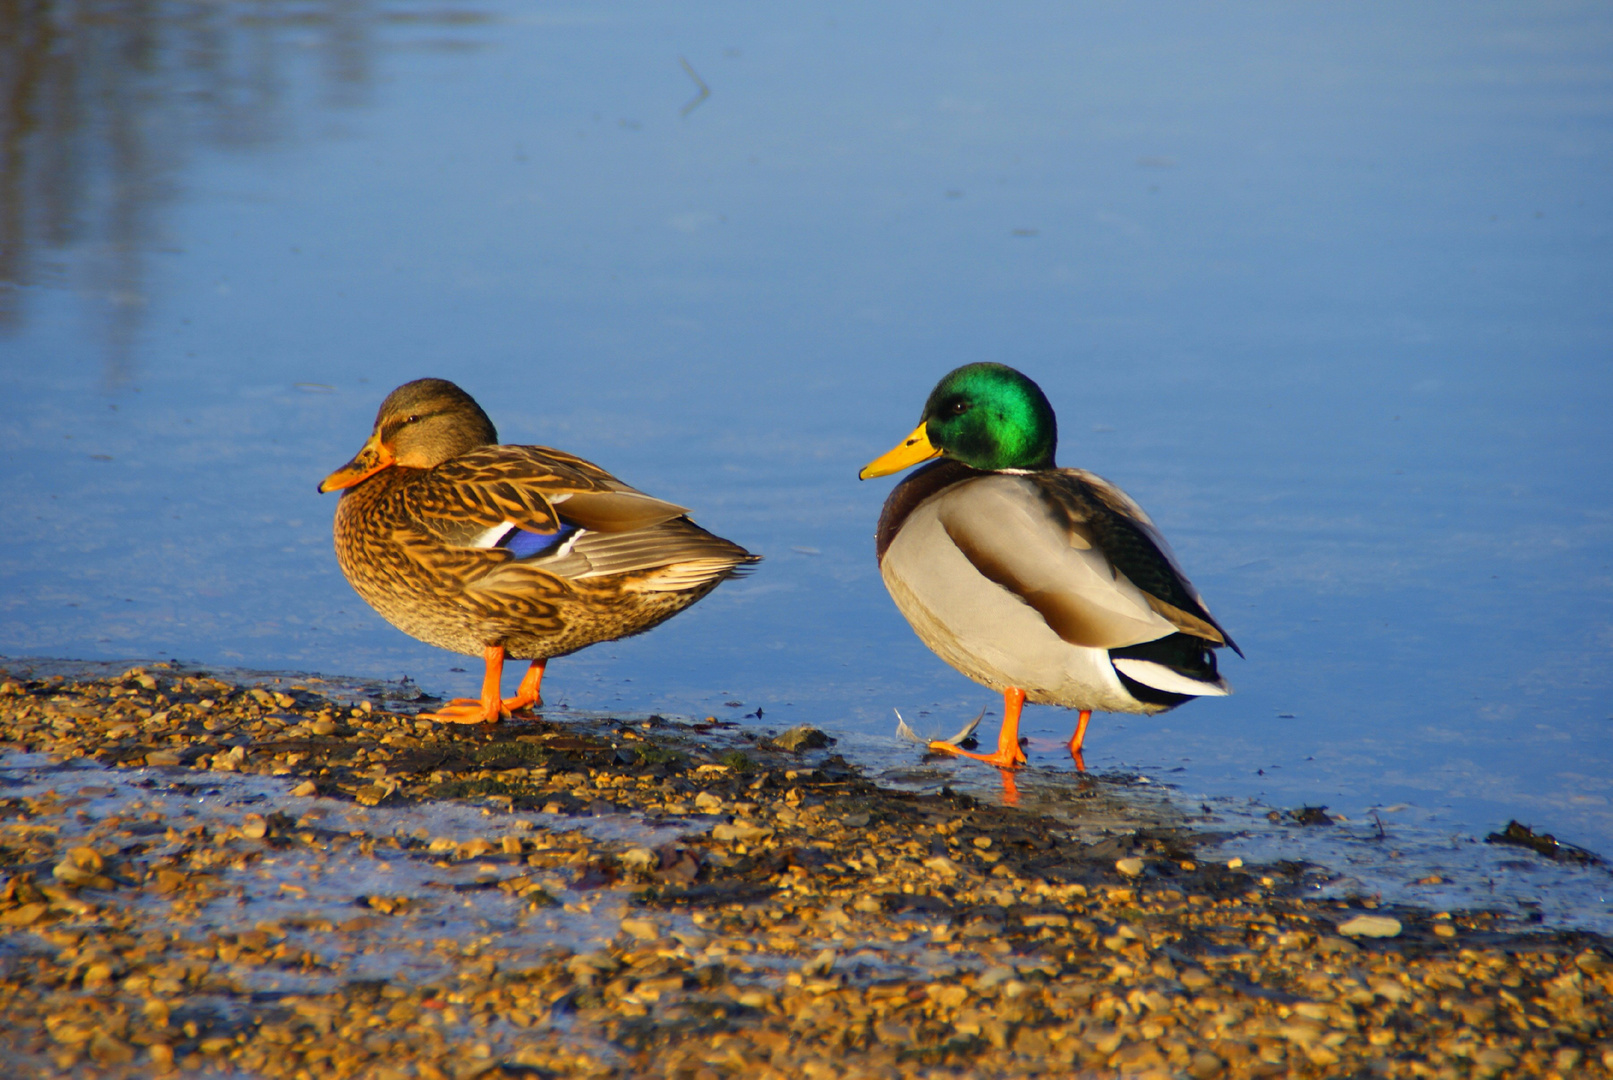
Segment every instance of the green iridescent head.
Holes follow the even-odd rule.
[[[1052,469],[1057,441],[1056,417],[1050,403],[1036,383],[1012,368],[996,363],[975,363],[956,369],[943,378],[929,396],[919,425],[904,441],[860,470],[860,479],[887,475],[937,456],[945,456],[984,471]]]
[[[939,382],[926,401],[922,419],[929,442],[944,455],[984,471],[1053,468],[1057,441],[1057,425],[1054,411],[1038,384],[1013,368],[993,363],[975,363],[955,369]]]

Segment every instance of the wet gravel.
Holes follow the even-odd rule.
[[[875,785],[810,730],[761,739],[722,725],[560,716],[480,728],[440,727],[313,677],[238,681],[156,663],[103,677],[52,675],[18,664],[0,677],[0,1047],[8,1075],[121,1077],[180,1072],[270,1077],[993,1077],[1066,1075],[1173,1077],[1605,1077],[1613,1073],[1613,949],[1597,935],[1535,931],[1495,913],[1440,912],[1307,895],[1305,866],[1212,861],[1189,825],[1114,828],[1124,785],[1093,777],[1082,791],[1104,827],[1080,828],[1081,798],[1060,816]]]

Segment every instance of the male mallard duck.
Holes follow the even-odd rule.
[[[943,458],[909,476],[890,493],[877,526],[876,549],[883,580],[899,609],[928,647],[965,675],[1004,694],[1005,714],[997,752],[969,755],[948,741],[932,742],[931,749],[1010,767],[1026,762],[1018,740],[1018,722],[1024,701],[1079,709],[1078,725],[1068,747],[1078,766],[1091,711],[1158,713],[1196,697],[1231,692],[1218,674],[1213,650],[1224,645],[1241,651],[1211,615],[1146,513],[1118,487],[1087,471],[1055,467],[1056,415],[1040,388],[1020,372],[999,364],[977,362],[948,373],[931,392],[918,427],[900,444],[860,470],[860,479],[886,475],[933,458]]]
[[[381,404],[372,433],[356,456],[318,485],[321,492],[345,489],[336,509],[334,535],[339,564],[354,589],[390,623],[428,644],[485,659],[481,699],[457,699],[426,717],[456,723],[492,722],[540,701],[539,689],[547,659],[647,630],[689,606],[758,556],[693,524],[682,507],[642,494],[586,460],[547,447],[498,445],[495,427],[475,401],[454,383],[424,378],[397,387]],[[504,657],[531,660],[514,698],[500,699]]]

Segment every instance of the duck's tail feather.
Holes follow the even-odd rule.
[[[1221,677],[1216,677],[1213,681],[1192,677],[1159,663],[1142,659],[1116,658],[1111,661],[1118,672],[1134,681],[1163,692],[1188,696],[1225,696],[1231,692],[1230,686]]]
[[[1232,690],[1218,673],[1215,652],[1217,644],[1187,633],[1175,633],[1151,641],[1109,650],[1111,662],[1126,688],[1135,698],[1148,704],[1169,708],[1199,696],[1225,696]]]

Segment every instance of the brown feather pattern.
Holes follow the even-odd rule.
[[[354,589],[389,622],[424,642],[460,653],[479,656],[488,645],[503,645],[511,659],[543,659],[647,630],[687,607],[758,556],[697,526],[677,506],[640,494],[591,462],[545,446],[479,446],[431,468],[386,467],[344,491],[335,514],[334,539],[339,564]],[[581,556],[517,558],[504,548],[469,547],[468,539],[507,521],[532,532],[555,533],[568,497],[577,497],[580,514],[567,518],[589,529],[589,518],[614,531],[600,535],[600,567],[587,557],[592,532],[580,534]]]

